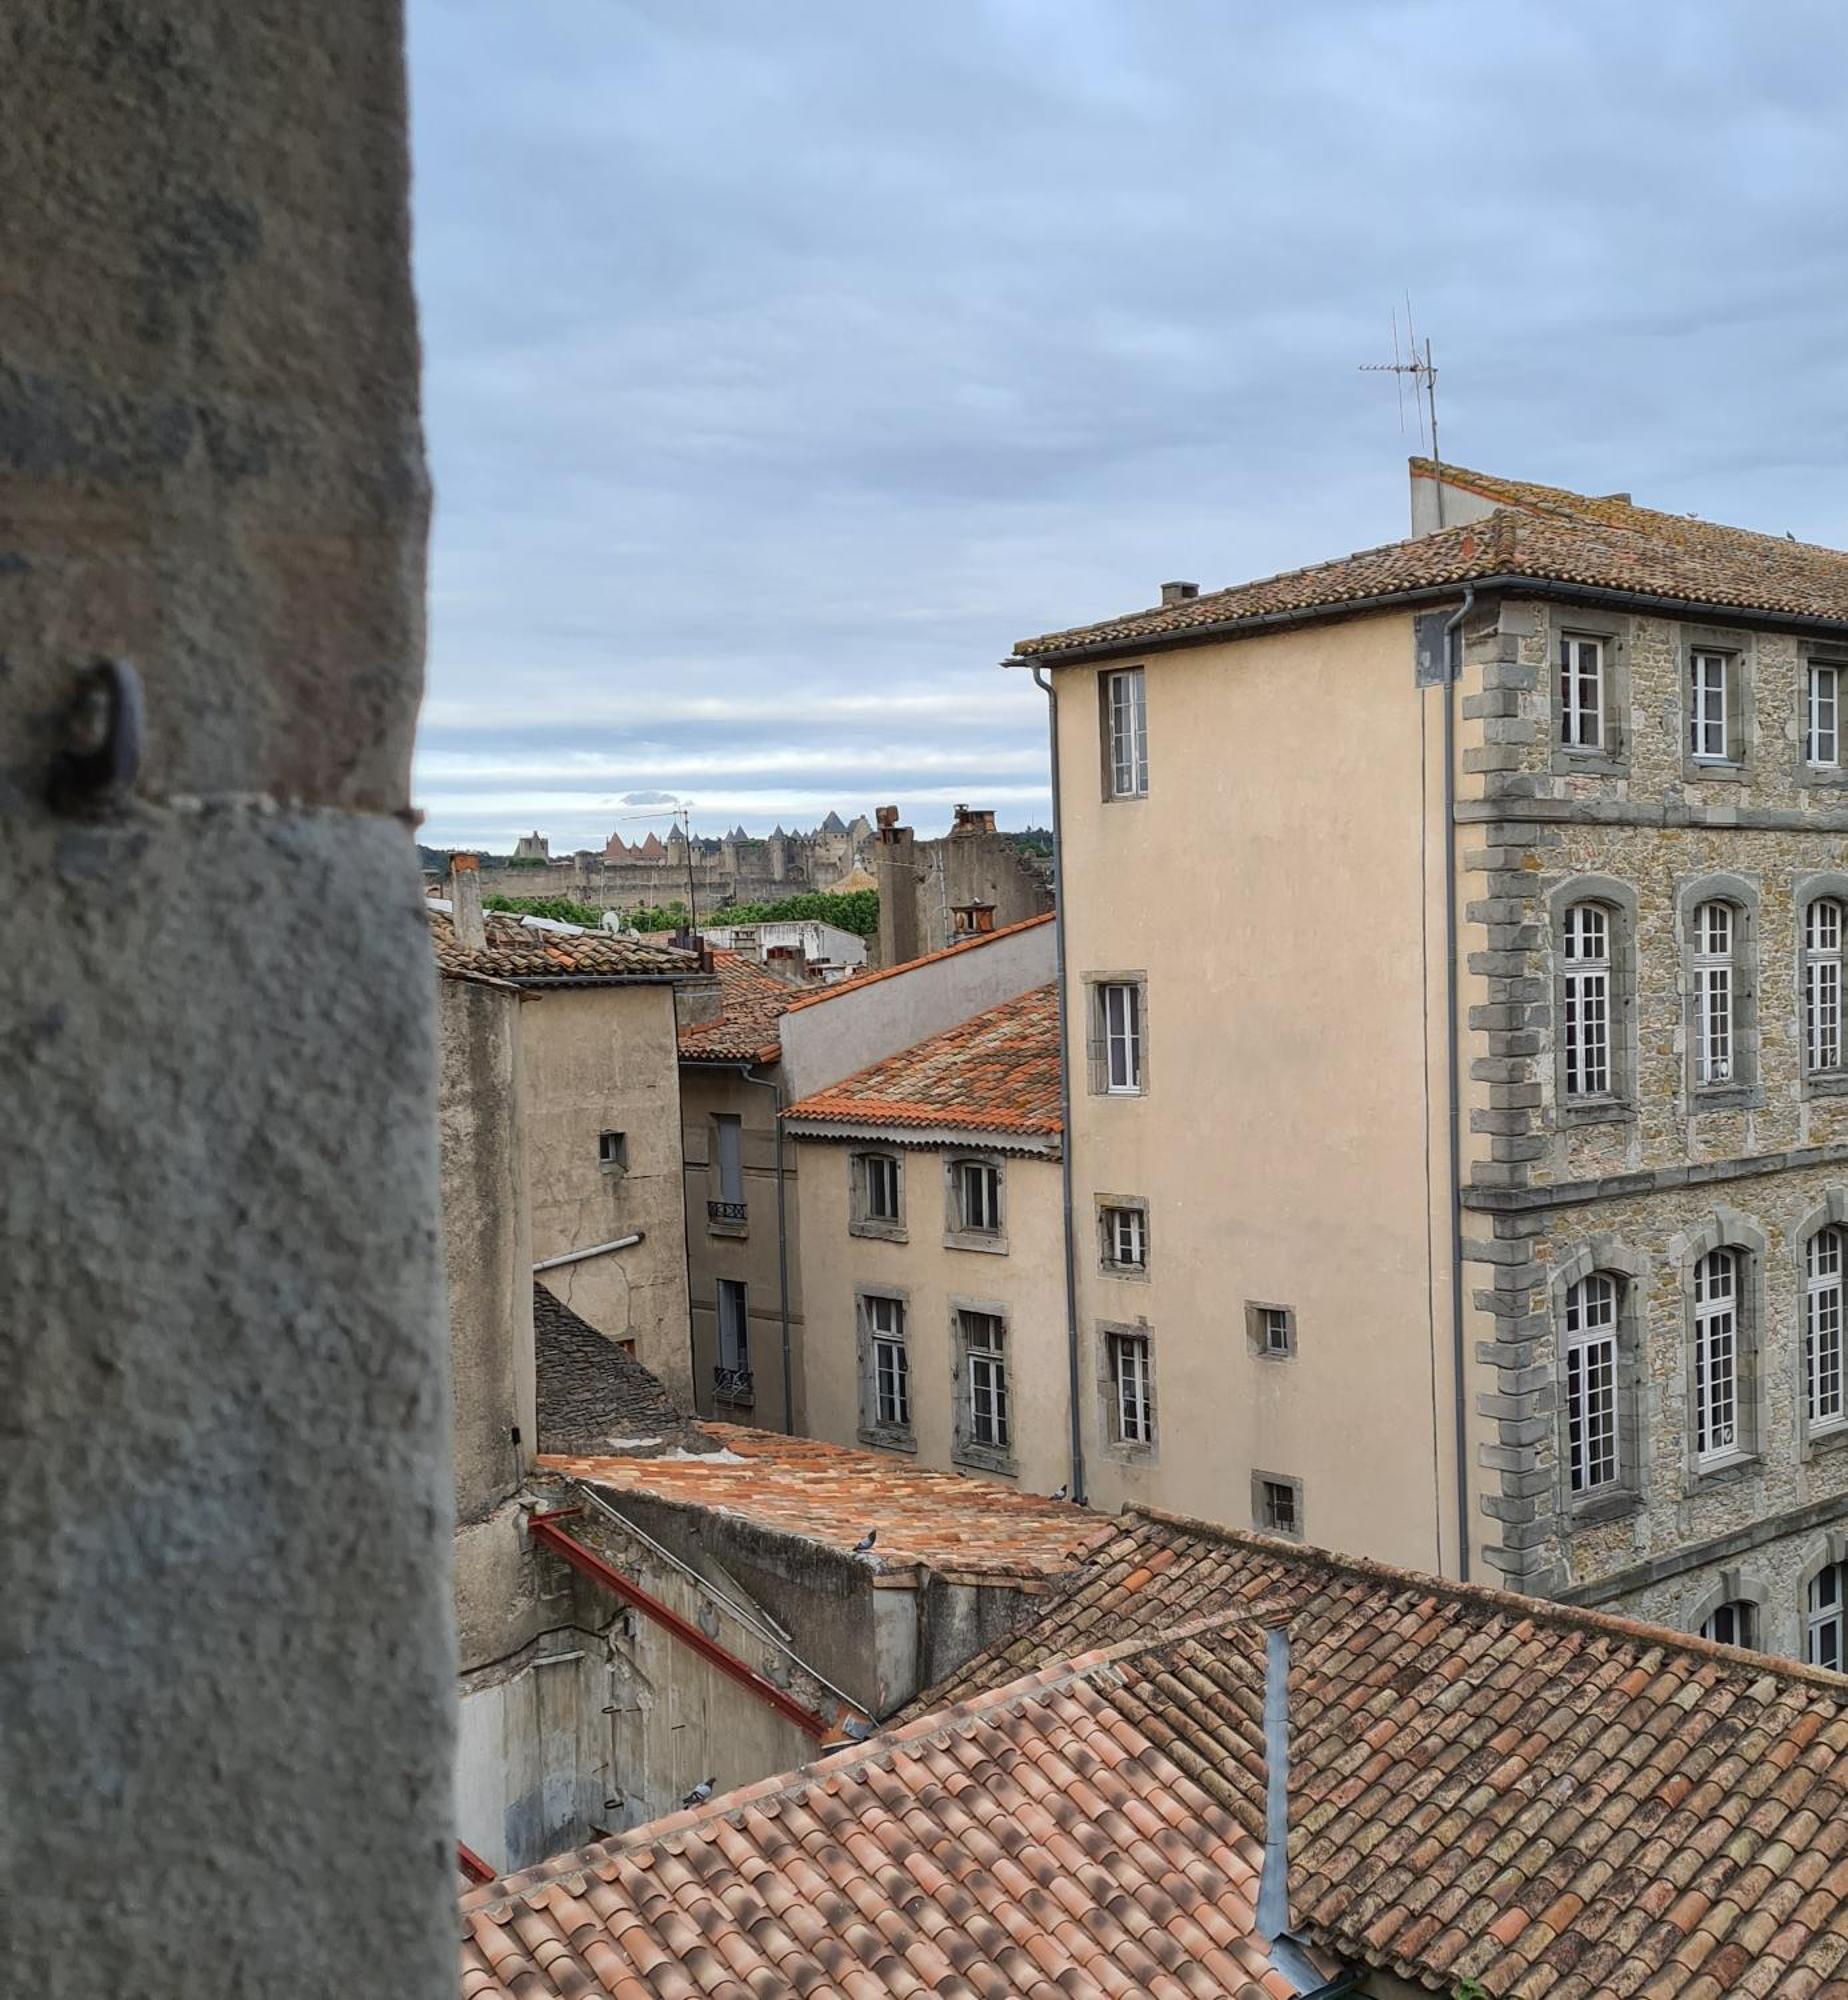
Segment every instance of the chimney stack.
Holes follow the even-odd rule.
[[[1169,581],[1161,584],[1161,605],[1167,607],[1197,598],[1200,593],[1198,584],[1190,581]]]
[[[461,949],[473,953],[485,950],[487,941],[480,886],[478,857],[472,854],[458,853],[451,857],[449,883],[452,923],[458,945]]]

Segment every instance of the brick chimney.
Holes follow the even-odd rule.
[[[1177,604],[1197,598],[1200,593],[1198,584],[1190,581],[1169,581],[1161,584],[1161,603],[1164,607]]]
[[[458,945],[467,952],[483,951],[487,943],[480,885],[478,856],[459,853],[451,857],[449,880],[449,899],[451,904],[452,922]]]

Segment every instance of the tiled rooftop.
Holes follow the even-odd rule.
[[[1848,553],[1634,506],[1623,496],[1588,496],[1444,466],[1442,478],[1498,505],[1488,518],[1108,621],[1022,640],[1014,650],[1022,657],[1056,656],[1072,649],[1182,637],[1197,629],[1330,610],[1363,600],[1445,588],[1502,576],[1686,600],[1721,608],[1766,611],[1827,624],[1848,622]],[[1414,460],[1414,470],[1435,477],[1431,462]]]
[[[1848,1679],[1636,1624],[1152,1514],[1133,1514],[1049,1600],[1042,1615],[913,1706],[920,1728],[946,1703],[976,1697],[1100,1646],[1166,1638],[1164,1652],[1123,1659],[1118,1714],[1253,1832],[1262,1806],[1261,1668],[1245,1621],[1172,1638],[1179,1622],[1283,1607],[1291,1635],[1290,1888],[1295,1927],[1344,1959],[1382,1966],[1448,1994],[1466,1979],[1500,2000],[1591,2000],[1592,1995],[1799,2000],[1848,1992]]]
[[[829,1001],[839,996],[912,971],[921,966],[988,947],[998,941],[1054,921],[1054,913],[1047,912],[988,932],[978,934],[896,965],[866,972],[813,991],[798,994],[787,1011],[796,1011]]]
[[[549,1454],[538,1464],[615,1493],[626,1492],[689,1508],[711,1508],[767,1529],[847,1552],[870,1527],[878,1531],[870,1569],[889,1569],[922,1563],[947,1576],[1048,1579],[1069,1569],[1082,1552],[1112,1528],[1105,1516],[1018,1490],[999,1481],[935,1471],[882,1454],[738,1426],[708,1423],[700,1427],[734,1456],[729,1460],[633,1459]]]
[[[792,1105],[785,1114],[798,1132],[804,1122],[907,1128],[942,1128],[1056,1136],[1061,1130],[1057,986],[1049,985],[1013,998]]]
[[[777,1023],[790,1006],[806,995],[735,951],[720,948],[711,953],[720,992],[721,1011],[714,1019],[683,1026],[678,1034],[681,1060],[736,1063],[773,1063],[781,1057]]]
[[[987,2000],[1076,2000],[1083,1996],[1288,2000],[1295,1988],[1269,1966],[1253,1925],[1262,1849],[1234,1816],[1169,1761],[1116,1708],[1106,1661],[1036,1674],[953,1715],[925,1718],[787,1776],[771,1778],[463,1896],[462,2000],[534,2000],[602,1994],[633,2000],[794,1995],[938,1995]]]
[[[466,978],[486,975],[515,984],[655,981],[700,977],[699,961],[686,952],[640,939],[492,911],[485,912],[486,950],[469,952],[459,946],[447,905],[431,901],[426,906],[438,968],[443,975]]]

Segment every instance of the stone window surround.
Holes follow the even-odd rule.
[[[1009,1251],[1006,1161],[1001,1154],[974,1148],[957,1148],[943,1154],[944,1196],[944,1247],[986,1254],[1007,1255]],[[961,1224],[958,1171],[964,1164],[991,1167],[995,1173],[997,1225],[992,1231],[966,1228]]]
[[[1646,1431],[1647,1378],[1643,1364],[1644,1342],[1640,1303],[1651,1267],[1647,1254],[1630,1249],[1619,1236],[1599,1231],[1556,1266],[1551,1278],[1550,1301],[1557,1380],[1557,1506],[1568,1531],[1629,1517],[1644,1506],[1643,1469],[1647,1462]],[[1584,1496],[1572,1494],[1570,1483],[1569,1420],[1565,1360],[1565,1309],[1568,1290],[1583,1278],[1601,1270],[1620,1278],[1617,1329],[1617,1415],[1619,1476],[1616,1488]]]
[[[1680,689],[1680,733],[1683,780],[1690,782],[1749,782],[1754,773],[1757,750],[1755,700],[1756,657],[1754,635],[1748,630],[1688,624],[1679,627]],[[1696,651],[1721,653],[1727,657],[1727,728],[1729,756],[1723,760],[1696,759],[1691,748],[1692,694],[1692,661]]]
[[[857,1284],[854,1289],[857,1369],[859,1382],[859,1442],[871,1447],[917,1453],[916,1435],[917,1394],[920,1378],[913,1342],[914,1329],[910,1287],[898,1284]],[[876,1417],[876,1392],[869,1299],[894,1299],[902,1305],[905,1331],[910,1422],[904,1425],[879,1422]]]
[[[1018,1476],[1015,1445],[1017,1434],[1011,1308],[1002,1300],[953,1294],[947,1299],[949,1343],[952,1365],[952,1459],[956,1464],[1005,1477]],[[1000,1321],[1008,1410],[1008,1446],[996,1447],[975,1443],[972,1434],[971,1386],[965,1360],[965,1344],[962,1314],[985,1314]]]
[[[1845,928],[1848,932],[1848,872],[1826,871],[1801,871],[1793,877],[1795,1017],[1801,1093],[1806,1097],[1848,1096],[1848,1060],[1839,1071],[1811,1072],[1807,1065],[1807,1039],[1805,1031],[1805,952],[1808,906],[1817,899],[1831,896],[1843,904]],[[1848,1048],[1848,936],[1844,939],[1844,1044]],[[1844,665],[1844,691],[1848,693],[1848,665]]]
[[[1774,1598],[1770,1588],[1753,1575],[1737,1567],[1727,1567],[1718,1572],[1707,1588],[1685,1613],[1685,1628],[1689,1634],[1697,1636],[1708,1619],[1723,1605],[1734,1602],[1744,1602],[1752,1607],[1753,1638],[1757,1649],[1765,1649],[1769,1638],[1768,1626],[1773,1622],[1767,1615],[1774,1607]],[[1817,1564],[1818,1571],[1826,1565]]]
[[[1586,776],[1627,776],[1631,760],[1631,698],[1629,658],[1634,636],[1635,619],[1574,606],[1555,613],[1547,621],[1548,728],[1551,747],[1551,768],[1555,774]],[[1596,638],[1604,641],[1604,747],[1597,751],[1577,750],[1561,744],[1560,645],[1568,636]]]
[[[1269,1363],[1281,1363],[1295,1360],[1298,1351],[1296,1314],[1294,1308],[1272,1300],[1246,1300],[1244,1308],[1245,1325],[1248,1348],[1253,1357]],[[1275,1349],[1266,1344],[1263,1316],[1267,1312],[1280,1312],[1285,1316],[1286,1344],[1283,1349]]]
[[[1255,1531],[1298,1542],[1307,1541],[1304,1486],[1301,1477],[1255,1468],[1251,1472],[1251,1518]],[[1285,1530],[1268,1524],[1264,1517],[1264,1487],[1272,1484],[1290,1488],[1294,1495],[1294,1528]]]
[[[1148,1283],[1152,1259],[1152,1240],[1150,1230],[1149,1202],[1147,1197],[1100,1193],[1094,1196],[1100,1274],[1132,1282]],[[1138,1210],[1142,1216],[1144,1264],[1139,1267],[1113,1262],[1109,1255],[1110,1235],[1108,1212],[1117,1209]]]
[[[1796,734],[1793,755],[1793,782],[1799,789],[1848,787],[1848,713],[1838,712],[1848,706],[1848,647],[1839,642],[1806,641],[1799,644],[1796,680]],[[1811,663],[1837,667],[1840,672],[1837,726],[1839,763],[1833,767],[1812,765],[1807,758],[1809,683]]]
[[[1081,975],[1084,1003],[1088,1094],[1131,1101],[1148,1095],[1150,1087],[1150,1030],[1148,996],[1148,976],[1145,970],[1090,971]],[[1132,985],[1138,990],[1137,1021],[1138,1030],[1139,1088],[1135,1091],[1110,1091],[1108,1080],[1103,988],[1115,985]]]
[[[1158,1463],[1161,1427],[1156,1340],[1150,1323],[1142,1317],[1134,1321],[1100,1320],[1096,1323],[1096,1358],[1098,1386],[1103,1410],[1101,1435],[1104,1454],[1116,1463],[1148,1467]],[[1148,1443],[1125,1442],[1119,1434],[1116,1406],[1116,1385],[1111,1365],[1110,1338],[1113,1334],[1137,1336],[1148,1342],[1149,1366],[1149,1397],[1152,1436]]]
[[[1827,1568],[1848,1563],[1848,1529],[1830,1528],[1823,1533],[1817,1553],[1805,1565],[1796,1580],[1795,1597],[1796,1624],[1799,1640],[1798,1657],[1803,1658],[1802,1645],[1807,1631],[1808,1593],[1811,1585]]]
[[[1799,1461],[1808,1462],[1818,1454],[1848,1448],[1848,1420],[1815,1434],[1811,1431],[1808,1418],[1809,1388],[1805,1351],[1808,1277],[1807,1252],[1810,1240],[1822,1229],[1836,1227],[1848,1232],[1848,1186],[1832,1186],[1791,1232],[1790,1245],[1793,1258],[1796,1307],[1793,1317],[1792,1407]]]
[[[908,1243],[906,1181],[906,1160],[896,1148],[868,1146],[855,1148],[849,1155],[849,1209],[848,1230],[851,1235],[899,1243]],[[869,1157],[890,1159],[895,1165],[898,1212],[896,1219],[875,1218],[867,1211],[866,1164]]]
[[[1638,1114],[1636,1086],[1639,1064],[1637,1009],[1638,896],[1635,887],[1619,878],[1600,874],[1580,874],[1560,883],[1549,894],[1547,948],[1550,960],[1549,990],[1552,1025],[1555,1117],[1561,1128],[1634,1120]],[[1605,1096],[1587,1099],[1568,1098],[1565,1073],[1563,924],[1567,909],[1584,901],[1604,905],[1611,918],[1611,989],[1610,1058],[1613,1089]]]
[[[1675,909],[1680,967],[1681,1017],[1684,1042],[1682,1074],[1688,1115],[1714,1110],[1763,1107],[1764,1097],[1759,1068],[1759,887],[1751,878],[1729,873],[1712,873],[1684,881],[1676,891]],[[1709,901],[1728,903],[1735,913],[1732,953],[1733,991],[1734,1079],[1724,1084],[1700,1084],[1695,1077],[1696,1030],[1693,920],[1696,909]]]
[[[1762,1342],[1766,1320],[1764,1302],[1767,1240],[1761,1229],[1742,1213],[1721,1203],[1701,1229],[1672,1238],[1669,1251],[1678,1273],[1682,1326],[1683,1498],[1761,1474],[1766,1422]],[[1703,1468],[1697,1460],[1694,1412],[1695,1352],[1694,1272],[1703,1257],[1721,1247],[1740,1252],[1742,1266],[1736,1304],[1736,1419],[1746,1441],[1725,1460]]]

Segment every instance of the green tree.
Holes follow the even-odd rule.
[[[554,921],[595,928],[601,925],[602,911],[564,897],[510,897],[499,893],[483,897],[484,908],[500,912],[531,915]]]

